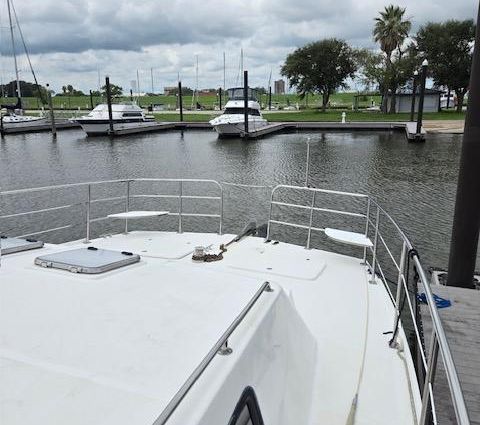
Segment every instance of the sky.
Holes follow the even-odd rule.
[[[105,75],[109,75],[111,82],[129,90],[138,70],[141,91],[152,91],[152,74],[154,92],[162,92],[164,86],[176,85],[179,74],[184,86],[196,87],[196,59],[198,56],[198,87],[202,88],[223,86],[223,52],[226,59],[226,87],[240,85],[240,50],[244,50],[244,68],[249,70],[250,86],[267,86],[270,74],[273,80],[280,78],[280,68],[288,53],[309,42],[331,37],[343,39],[355,47],[376,48],[371,34],[375,16],[392,1],[374,0],[75,0],[11,0],[14,4],[35,72],[40,84],[49,83],[54,90],[59,91],[63,85],[71,84],[81,90],[97,89],[100,77],[103,86]],[[412,35],[425,22],[452,19],[473,19],[477,16],[478,0],[408,0],[394,3],[406,9],[406,15],[413,23]],[[6,0],[0,0],[0,50],[2,54],[0,65],[1,78],[4,83],[14,79],[14,72]],[[32,81],[25,55],[19,55],[21,79]],[[23,48],[16,28],[16,51],[20,53]]]

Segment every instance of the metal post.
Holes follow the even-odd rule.
[[[479,236],[480,216],[480,182],[478,165],[480,161],[480,129],[478,121],[480,114],[480,81],[478,77],[480,73],[480,30],[477,24],[476,37],[470,81],[470,85],[461,156],[451,241],[447,285],[469,288],[474,288],[473,280]],[[477,22],[480,22],[480,9]]]
[[[416,95],[417,88],[418,72],[419,71],[415,70],[413,77],[412,99],[411,105],[410,118],[410,122],[414,122],[415,109]]]
[[[271,222],[270,224],[271,219],[273,206],[274,194],[274,189],[272,189],[270,201],[269,215],[267,227],[267,231],[266,240],[269,240],[270,238],[270,230]]]
[[[224,206],[224,198],[223,187],[221,187],[220,206],[220,219],[219,230],[219,234],[222,235],[223,228],[223,224]]]
[[[311,207],[310,212],[309,227],[308,231],[307,244],[306,248],[309,249],[310,249],[311,236],[311,230],[313,222],[313,216],[315,201],[316,197],[316,193],[314,190],[313,193]]]
[[[398,321],[400,320],[400,308],[402,289],[402,280],[404,276],[405,260],[406,259],[407,247],[405,240],[403,243],[400,261],[399,266],[399,271],[397,281],[397,288],[395,306],[396,307],[395,312],[394,320],[393,329],[396,329]],[[409,269],[405,272],[409,273]],[[405,295],[408,296],[408,293]],[[393,344],[393,339],[392,342]]]
[[[46,83],[48,104],[50,113],[51,129],[53,137],[56,137],[57,131],[56,132],[55,118],[54,114],[52,97],[51,93],[49,89],[49,84],[47,84]]]
[[[249,131],[248,114],[248,72],[246,69],[244,72],[244,133],[245,133],[243,137],[248,138]]]
[[[438,352],[439,346],[436,335],[435,330],[433,330],[431,340],[428,360],[427,365],[426,377],[424,383],[422,397],[422,401],[421,412],[420,416],[419,425],[424,425],[426,422],[428,410],[430,399],[430,391],[433,386],[435,375],[438,356]]]
[[[91,186],[90,183],[87,187],[87,193],[86,214],[86,234],[85,243],[89,243],[90,241],[90,227],[91,207]]]
[[[125,212],[129,212],[130,206],[130,180],[126,181],[126,195],[125,208]],[[129,233],[128,232],[128,218],[126,218],[125,221],[125,234]]]
[[[179,224],[178,233],[182,233],[182,220],[183,200],[183,181],[180,181],[179,184]]]
[[[421,138],[421,132],[423,116],[424,101],[425,91],[426,79],[427,73],[428,61],[425,59],[422,64],[421,83],[419,96],[419,102],[417,120],[416,135]]]
[[[183,110],[182,91],[182,85],[180,80],[178,83],[178,97],[179,105],[180,117],[180,121],[183,122]]]
[[[272,89],[270,85],[269,87],[269,94],[268,107],[269,111],[271,111],[272,101]]]
[[[306,166],[305,183],[305,187],[308,187],[309,170],[310,160],[310,137],[308,137],[307,140],[307,149]]]
[[[371,201],[370,197],[368,197],[366,213],[366,219],[365,232],[365,236],[368,237],[369,225],[370,209],[371,205]],[[364,247],[363,261],[363,265],[366,265],[367,263],[367,247]]]
[[[93,97],[92,90],[89,91],[90,99],[90,104],[92,111],[94,108]]]
[[[376,263],[377,259],[376,258],[377,250],[378,234],[379,228],[380,210],[379,206],[377,206],[376,219],[375,226],[374,243],[373,250],[372,271],[372,276],[370,282],[371,283],[376,283]]]
[[[112,105],[111,92],[109,76],[106,76],[105,80],[106,84],[106,88],[107,104],[108,108],[109,124],[109,135],[113,135],[114,131],[113,122]]]

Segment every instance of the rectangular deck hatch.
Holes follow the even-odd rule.
[[[26,239],[10,237],[5,236],[1,236],[0,244],[1,246],[1,254],[5,255],[25,251],[33,249],[41,248],[45,245],[42,241],[38,241],[33,239]]]
[[[55,268],[69,271],[75,273],[96,274],[101,273],[122,267],[134,263],[139,262],[141,256],[127,252],[123,252],[90,247],[86,248],[82,248],[50,254],[35,258],[35,264],[47,268]]]

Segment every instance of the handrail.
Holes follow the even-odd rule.
[[[274,292],[267,280],[261,286],[240,313],[234,320],[187,379],[170,401],[159,416],[153,423],[153,425],[164,425],[179,405],[190,389],[200,377],[211,362],[218,354],[229,354],[232,352],[228,345],[228,340],[232,334],[237,328],[264,292]]]
[[[269,217],[267,228],[267,239],[270,239],[271,229],[271,224],[278,224],[308,230],[306,248],[310,248],[311,231],[324,231],[324,227],[313,227],[313,212],[318,211],[341,215],[346,215],[365,218],[365,235],[368,236],[370,224],[373,228],[374,234],[374,245],[369,249],[373,257],[371,266],[367,260],[367,249],[364,250],[364,263],[370,268],[373,281],[377,278],[376,267],[380,272],[380,277],[387,289],[396,309],[394,327],[400,319],[400,307],[402,295],[402,287],[406,292],[410,311],[413,321],[416,338],[420,348],[421,357],[426,376],[422,392],[422,403],[419,424],[425,425],[428,418],[428,409],[430,405],[434,415],[433,384],[437,363],[438,352],[441,353],[458,425],[469,425],[470,421],[455,365],[443,326],[435,303],[430,285],[418,255],[409,239],[396,222],[376,201],[367,195],[314,188],[303,186],[279,185],[272,190]],[[428,359],[423,351],[422,340],[413,308],[409,297],[406,276],[410,271],[404,269],[407,254],[412,259],[424,288],[429,313],[432,319],[432,336]],[[316,193],[322,193],[367,199],[367,214],[358,214],[345,211],[315,207],[315,197]],[[275,204],[286,207],[300,208],[310,212],[309,221],[307,225],[272,219],[272,209]],[[377,249],[379,242],[383,245],[398,274],[396,299],[393,298],[387,284],[385,276],[378,260]],[[400,260],[396,261],[379,228],[381,217],[386,218],[396,231],[403,244],[402,254]],[[275,201],[274,197],[277,190],[282,188],[308,192],[313,194],[311,204],[307,205]],[[371,211],[375,211],[375,219],[370,219]],[[393,340],[391,347],[397,346]]]
[[[174,216],[178,216],[178,231],[182,233],[182,217],[194,217],[219,218],[219,234],[222,234],[223,228],[223,187],[215,180],[209,179],[155,178],[133,178],[131,179],[121,179],[63,184],[59,185],[43,186],[31,188],[0,191],[0,197],[4,196],[43,192],[55,190],[85,187],[87,190],[86,201],[81,203],[86,204],[85,233],[85,242],[89,242],[90,238],[90,224],[101,221],[108,217],[101,217],[91,218],[91,204],[119,200],[125,200],[125,211],[128,211],[130,207],[130,200],[134,198],[175,198],[179,200],[179,207],[178,212],[172,212],[168,215]],[[137,182],[179,183],[179,192],[176,194],[160,195],[137,194],[131,195],[130,190],[131,184]],[[201,199],[219,202],[219,214],[183,213],[183,199]],[[126,193],[121,196],[117,196],[92,199],[91,192],[92,187],[107,184],[126,184]],[[218,196],[212,196],[184,195],[183,188],[185,183],[196,183],[209,184],[215,186],[218,191]],[[51,207],[38,210],[28,211],[0,216],[0,219],[10,218],[64,209],[78,204]],[[56,229],[50,229],[32,233],[28,235],[33,235],[55,231]],[[125,219],[125,233],[128,233],[128,219]]]

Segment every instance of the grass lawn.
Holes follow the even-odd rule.
[[[324,122],[337,122],[341,121],[341,111],[328,111],[324,113],[314,110],[307,110],[298,112],[264,112],[263,114],[266,119],[271,122],[317,121]],[[377,122],[392,121],[409,121],[409,114],[404,113],[394,114],[369,113],[362,112],[347,112],[346,121],[373,121]],[[433,113],[424,113],[424,120],[461,120],[465,118],[465,113],[459,113],[452,111],[447,112]],[[184,114],[184,121],[191,122],[206,122],[216,115],[204,114],[189,114]],[[157,121],[179,121],[179,115],[171,113],[159,113],[155,115]]]

